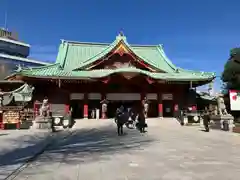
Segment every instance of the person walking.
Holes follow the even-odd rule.
[[[205,107],[203,118],[203,122],[205,129],[206,132],[209,132],[210,131],[209,127],[210,117],[209,112],[207,107]]]
[[[119,136],[122,135],[123,135],[123,126],[125,122],[125,120],[124,107],[122,106],[116,110],[116,114],[115,121],[117,125],[117,132]]]
[[[146,124],[145,111],[141,110],[140,111],[138,117],[138,126],[140,133],[144,133],[145,132],[145,128],[147,125]]]

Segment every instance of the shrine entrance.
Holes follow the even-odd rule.
[[[96,114],[98,109],[99,112],[99,118],[101,118],[101,112],[102,114],[101,107],[101,100],[89,100],[88,103],[88,118],[90,119],[94,119],[98,116]],[[94,115],[93,113],[94,110]]]
[[[121,106],[124,106],[125,109],[130,108],[137,109],[141,103],[141,97],[140,93],[108,93],[106,96],[107,100],[109,101],[107,115],[108,118],[112,118],[115,117],[116,110]]]
[[[83,114],[83,101],[79,100],[71,100],[70,103],[70,107],[72,110],[72,118],[75,119],[82,119],[84,117]]]
[[[128,100],[130,101],[113,100],[115,101],[110,101],[108,105],[107,117],[109,118],[113,118],[115,117],[117,108],[120,108],[122,105],[125,109],[126,111],[129,107],[130,108],[134,111],[137,111],[138,110],[140,105],[141,105],[141,102],[139,101],[134,101]]]
[[[163,117],[174,117],[174,111],[173,106],[174,106],[172,101],[166,100],[164,100],[163,103]]]
[[[150,118],[155,118],[159,116],[158,107],[158,102],[156,101],[150,101],[149,105],[148,116]]]

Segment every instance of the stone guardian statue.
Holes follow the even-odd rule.
[[[218,115],[222,115],[220,116],[224,115],[228,115],[225,104],[223,97],[222,93],[221,95],[220,93],[217,98],[217,105]]]
[[[102,109],[102,119],[106,119],[107,117],[107,110],[108,104],[108,100],[104,99],[100,102],[101,104],[101,109],[102,107],[101,111]]]
[[[49,116],[49,112],[50,108],[48,101],[48,99],[46,96],[43,101],[42,105],[39,110],[40,112],[40,116],[47,117],[45,116]]]

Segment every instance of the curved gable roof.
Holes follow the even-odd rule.
[[[126,37],[119,35],[114,42],[110,44],[100,43],[84,43],[68,41],[64,41],[60,44],[59,51],[56,63],[58,63],[64,68],[62,69],[71,70],[78,69],[86,66],[105,56],[109,53],[122,41],[135,55],[143,60],[148,64],[152,66],[157,69],[167,72],[175,72],[177,68],[167,57],[161,45],[144,46],[138,45],[131,45],[126,41]]]

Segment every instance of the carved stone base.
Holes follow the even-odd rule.
[[[234,117],[231,115],[211,115],[210,118],[210,127],[213,129],[220,129],[225,131],[229,131],[231,132],[233,131],[234,123]]]
[[[50,118],[37,117],[33,123],[32,129],[33,128],[34,129],[50,129],[51,127],[51,123]]]
[[[204,128],[203,118],[200,118],[200,127],[203,128]]]

